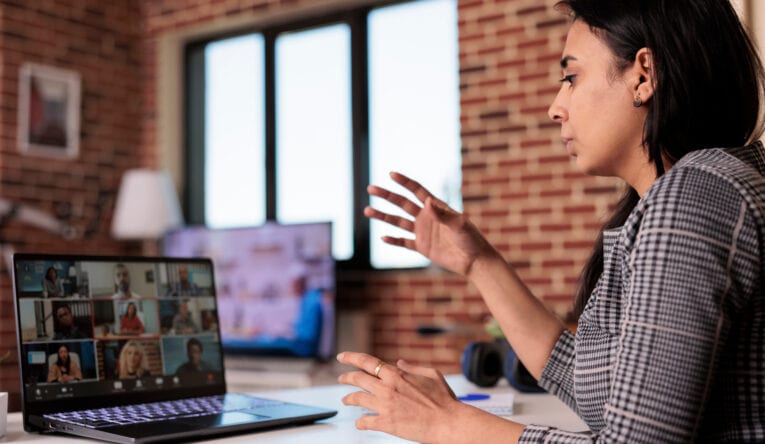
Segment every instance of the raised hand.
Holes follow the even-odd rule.
[[[455,211],[444,202],[437,198],[419,183],[402,174],[393,172],[390,176],[393,180],[414,194],[419,201],[416,203],[401,195],[371,184],[368,188],[369,194],[384,199],[413,217],[413,220],[383,212],[372,207],[365,208],[364,212],[365,216],[382,221],[405,230],[413,234],[415,239],[387,236],[382,237],[383,242],[419,252],[437,264],[461,275],[467,275],[478,257],[500,256],[498,252],[494,249],[465,215]]]

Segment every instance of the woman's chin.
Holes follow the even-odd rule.
[[[597,165],[593,165],[587,162],[586,159],[579,156],[575,155],[573,156],[577,170],[584,174],[591,176],[606,176],[602,170]]]
[[[592,166],[587,163],[585,159],[580,156],[576,154],[572,154],[571,156],[577,170],[585,174],[592,175]]]

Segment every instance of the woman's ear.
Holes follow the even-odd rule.
[[[632,67],[633,73],[633,84],[629,86],[634,87],[634,95],[639,98],[644,103],[651,99],[654,93],[655,75],[652,51],[644,47],[636,52],[635,60]]]

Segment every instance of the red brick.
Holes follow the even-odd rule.
[[[491,14],[478,17],[477,22],[478,24],[483,25],[490,23],[502,21],[505,17],[506,16],[502,13],[498,13],[494,14]]]
[[[521,175],[521,182],[537,182],[541,181],[544,182],[550,181],[553,177],[552,173],[526,173]]]
[[[492,144],[482,145],[479,147],[479,151],[484,152],[488,152],[505,151],[508,149],[509,145],[508,143],[500,143],[498,144]]]
[[[536,23],[536,28],[541,29],[566,25],[568,24],[568,19],[564,18],[560,18],[556,19],[543,20]]]
[[[566,259],[553,259],[549,260],[544,260],[542,263],[543,266],[548,267],[569,267],[574,265],[576,263],[572,260]]]
[[[568,206],[563,208],[564,214],[592,213],[596,212],[595,211],[595,207],[592,205],[578,205],[576,206]]]
[[[594,244],[594,240],[592,241],[565,241],[563,244],[564,248],[569,249],[586,249],[588,250],[592,248]]]
[[[544,46],[548,44],[548,40],[545,36],[545,38],[533,39],[529,40],[525,40],[518,42],[517,47],[522,50],[531,48],[535,47]]]
[[[524,125],[512,125],[508,126],[500,127],[499,131],[502,133],[508,132],[512,133],[526,131],[527,127]]]
[[[543,12],[547,9],[545,5],[537,5],[539,6],[535,6],[518,9],[517,14],[518,15],[520,16]]]
[[[503,60],[497,63],[497,68],[501,69],[518,67],[524,65],[529,62],[524,58],[517,58],[515,59]]]
[[[501,228],[500,227],[500,232],[504,234],[523,233],[527,233],[528,231],[528,227],[526,226],[505,226]]]
[[[507,38],[521,33],[525,30],[525,26],[521,25],[522,26],[514,26],[501,28],[497,30],[497,37],[502,38]]]
[[[547,71],[542,71],[544,72],[539,72],[533,73],[523,74],[519,76],[519,81],[523,82],[531,80],[546,78],[550,75]]]
[[[524,92],[512,92],[514,93],[502,94],[497,97],[501,101],[507,101],[512,102],[517,101],[521,101],[526,97],[526,93]]]
[[[572,194],[570,189],[545,189],[540,192],[540,197],[546,198],[547,197],[552,197],[569,196]]]
[[[615,195],[619,193],[621,187],[613,186],[592,186],[584,188],[584,194],[610,194]]]
[[[550,139],[532,139],[528,140],[525,140],[521,142],[521,146],[522,148],[526,148],[542,146],[547,146],[551,144]]]
[[[503,52],[505,49],[505,45],[503,44],[499,44],[493,46],[487,47],[480,49],[477,53],[482,56]]]
[[[543,232],[563,232],[570,231],[572,228],[571,224],[564,223],[562,224],[541,224],[539,228]]]
[[[553,156],[543,156],[539,158],[539,163],[545,165],[543,164],[560,163],[569,163],[571,160],[570,156],[566,155],[555,155]]]
[[[549,251],[552,247],[552,242],[526,242],[521,244],[521,250],[525,252],[542,251]]]
[[[468,10],[475,9],[478,7],[483,5],[483,0],[459,0],[457,4],[458,11],[461,13]]]
[[[517,159],[503,160],[499,162],[499,167],[503,169],[508,168],[513,168],[513,169],[524,166],[528,164],[528,159],[523,158],[521,159]],[[503,199],[505,196],[503,193]]]

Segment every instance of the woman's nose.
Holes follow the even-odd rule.
[[[560,91],[551,104],[548,110],[548,115],[550,119],[558,123],[562,123],[567,117],[567,113],[566,109],[562,106],[561,101],[561,97]]]

